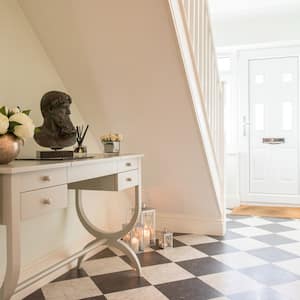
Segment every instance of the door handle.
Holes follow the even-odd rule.
[[[281,144],[285,143],[285,138],[263,138],[262,141],[265,144]]]

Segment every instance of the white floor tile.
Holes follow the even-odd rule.
[[[295,281],[290,283],[274,286],[272,288],[284,296],[288,300],[299,300],[300,288],[300,281]]]
[[[153,285],[182,280],[194,277],[192,274],[187,271],[176,264],[174,263],[166,263],[168,264],[163,264],[151,266],[146,267],[142,268],[142,272],[143,276],[147,281]]]
[[[288,238],[296,241],[300,241],[300,230],[291,230],[293,231],[282,232],[278,233],[278,234]]]
[[[294,243],[286,244],[277,246],[277,248],[284,250],[288,252],[299,256],[300,254],[300,242],[296,242]]]
[[[206,254],[189,246],[183,246],[181,247],[171,248],[167,248],[162,250],[156,251],[160,254],[172,261],[181,261],[195,259],[204,257],[208,256]]]
[[[282,222],[279,224],[285,226],[290,227],[296,229],[300,229],[300,220],[295,220],[291,221]]]
[[[238,222],[249,226],[260,226],[265,225],[273,223],[271,222],[261,218],[255,217],[250,217],[252,218],[247,218],[238,220]]]
[[[243,227],[241,228],[236,228],[230,229],[231,231],[244,236],[247,237],[252,237],[261,235],[265,235],[270,234],[270,232],[259,228],[253,227]]]
[[[195,245],[200,244],[213,242],[217,242],[217,240],[207,236],[202,235],[190,234],[188,235],[176,236],[175,239],[187,245]]]
[[[236,293],[240,293],[260,288],[262,285],[250,278],[236,271],[229,271],[213,274],[207,275],[199,277],[199,279],[206,283],[223,294],[228,295]]]
[[[261,259],[244,252],[236,252],[234,253],[230,253],[213,256],[215,259],[225,264],[234,269],[239,269],[257,266],[262,265],[267,263],[267,262]]]
[[[100,290],[90,278],[86,277],[85,278],[81,278],[63,281],[51,283],[42,288],[43,293],[46,299],[60,299],[77,300],[86,298],[90,297],[94,297],[98,296],[102,294]]]
[[[145,287],[134,289],[118,292],[107,294],[104,296],[109,300],[142,300],[140,299],[147,300],[167,300],[168,298],[166,297],[159,291],[154,287],[152,286],[149,286]]]
[[[296,258],[296,259],[287,260],[275,263],[274,264],[288,271],[300,276],[300,258]]]
[[[98,275],[110,273],[123,271],[128,270],[132,269],[131,268],[128,264],[119,257],[107,257],[109,258],[105,258],[96,260],[91,260],[84,262],[83,267],[83,268],[89,276],[93,276]]]
[[[267,244],[251,238],[239,238],[241,239],[226,240],[222,242],[224,243],[242,251],[246,251],[263,248],[268,247],[269,247],[268,244]]]

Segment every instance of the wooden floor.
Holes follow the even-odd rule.
[[[281,218],[285,218],[300,219],[300,207],[285,207],[279,206],[281,207],[269,206],[258,206],[246,205],[242,205],[238,207],[237,207],[232,210],[231,214],[236,215],[255,216],[272,217]]]

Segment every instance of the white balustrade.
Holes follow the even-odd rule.
[[[223,101],[223,86],[220,80],[218,71],[217,60],[214,43],[207,0],[179,0],[181,3],[181,8],[186,12],[182,15],[186,18],[182,21],[187,25],[189,35],[189,39],[194,56],[194,62],[196,66],[203,98],[202,101],[206,111],[205,110],[212,145],[218,168],[219,177],[223,180],[223,155],[224,151],[223,142],[224,136],[223,132],[224,128],[223,119],[224,110]]]

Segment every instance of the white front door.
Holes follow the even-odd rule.
[[[248,62],[243,67],[247,66],[247,70],[243,69],[244,78],[241,87],[241,92],[243,104],[242,127],[242,141],[245,145],[242,155],[243,162],[241,172],[246,172],[247,175],[242,174],[241,179],[248,182],[242,182],[243,189],[241,202],[249,202],[283,204],[300,204],[298,197],[299,178],[298,174],[299,164],[299,125],[298,118],[299,114],[298,99],[299,75],[299,56],[260,56],[257,50],[257,57],[253,56],[245,58]],[[247,83],[247,96],[242,90]]]

